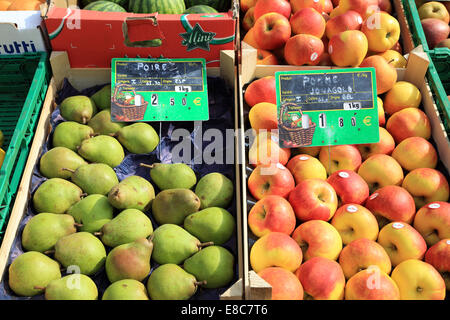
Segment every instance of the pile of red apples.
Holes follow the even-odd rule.
[[[253,169],[247,180],[248,190],[255,202],[248,214],[248,225],[255,239],[250,251],[250,262],[252,269],[272,286],[272,299],[332,299],[389,300],[444,299],[450,287],[450,220],[449,185],[445,175],[439,169],[439,156],[431,140],[431,128],[429,119],[421,109],[422,94],[413,84],[397,80],[390,89],[378,98],[380,142],[374,144],[284,148],[280,147],[278,135],[270,130],[277,129],[277,113],[274,77],[268,76],[251,82],[245,90],[244,96],[250,124],[255,131],[255,138],[248,151],[248,160]]]
[[[372,56],[380,56],[396,68],[403,67],[402,49],[399,43],[400,35],[400,25],[398,21],[392,14],[391,0],[240,0],[240,6],[243,13],[242,26],[245,33],[243,41],[250,45],[258,50],[257,64],[270,65],[286,64],[297,65],[355,67],[359,66],[365,58]]]

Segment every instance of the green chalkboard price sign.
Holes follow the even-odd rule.
[[[303,146],[321,146],[375,143],[379,142],[379,130],[375,72],[375,68],[350,68],[348,69],[336,69],[297,71],[276,72],[276,78],[279,140],[282,147],[292,148]]]
[[[194,121],[209,120],[209,115],[207,85],[206,64],[205,59],[152,59],[130,58],[113,58],[112,62],[111,75],[111,116],[113,121],[129,122],[142,121]]]

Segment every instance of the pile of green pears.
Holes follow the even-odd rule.
[[[141,148],[151,136],[141,129],[120,134],[123,129],[132,127],[109,122],[110,116],[102,116],[95,126],[91,123],[107,108],[90,118],[93,113],[85,112],[99,106],[105,106],[107,100],[94,97],[77,97],[78,103],[61,104],[61,113],[67,120],[56,127],[53,137],[53,148],[42,155],[39,164],[40,173],[47,178],[36,190],[31,199],[35,213],[26,223],[21,235],[21,242],[24,253],[15,258],[9,267],[8,284],[16,295],[28,297],[43,294],[47,300],[99,300],[99,290],[93,278],[103,272],[111,284],[101,293],[102,300],[178,300],[191,298],[199,288],[221,288],[232,282],[234,275],[234,255],[223,246],[234,235],[235,219],[227,210],[233,198],[234,188],[232,181],[223,174],[215,172],[207,174],[197,181],[196,173],[187,164],[140,164],[149,168],[152,183],[140,176],[132,175],[120,181],[113,168],[122,161],[121,145],[128,149]],[[118,141],[106,132],[112,133],[114,125],[118,131]],[[154,184],[160,192],[155,194]],[[102,136],[101,141],[94,141]]]

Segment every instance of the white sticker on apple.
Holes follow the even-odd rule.
[[[400,223],[396,223],[398,222],[392,224],[393,228],[398,229],[400,229],[404,227],[404,224]]]
[[[278,168],[283,170],[286,169],[285,166],[281,165],[283,164],[277,163],[277,166]]]
[[[306,156],[302,156],[298,159],[304,161],[306,160],[309,160],[309,157]]]
[[[348,178],[351,176],[346,172],[339,172],[338,175],[342,178]]]
[[[314,52],[311,56],[311,58],[310,56],[311,61],[315,61],[319,56],[320,55],[316,52]]]
[[[450,245],[450,240],[448,240],[446,241],[447,245]]]
[[[440,204],[436,203],[432,203],[428,205],[428,208],[432,209],[436,209],[440,208]]]
[[[349,205],[346,210],[347,210],[347,212],[353,213],[358,211],[358,208],[356,206],[350,205]]]
[[[372,194],[369,198],[370,200],[374,200],[379,194],[380,193],[376,193]]]
[[[362,21],[362,17],[358,16],[357,20],[358,24],[362,24],[363,20]]]

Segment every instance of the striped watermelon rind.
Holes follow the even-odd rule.
[[[165,1],[157,0],[129,0],[129,12],[138,13],[154,13],[158,12],[160,14],[182,14],[186,9],[185,5],[184,0],[163,0]]]
[[[205,5],[197,5],[189,8],[183,13],[188,14],[193,14],[210,13],[217,13],[219,12],[215,9],[209,6]]]
[[[198,5],[206,5],[211,7],[215,9],[219,12],[226,12],[231,8],[231,4],[232,0],[184,0],[187,9],[188,8]]]
[[[126,8],[128,7],[128,0],[104,0],[107,1],[112,2],[120,5],[121,7]],[[81,0],[81,2],[82,8],[83,8],[89,4],[96,1],[101,1],[99,0]]]
[[[89,4],[82,9],[87,10],[96,11],[109,12],[127,12],[124,8],[117,4],[110,1],[100,0],[101,1],[96,1]]]

